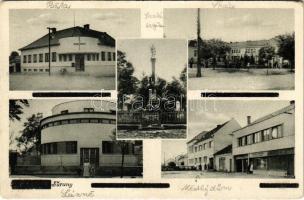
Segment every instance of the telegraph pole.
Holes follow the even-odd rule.
[[[196,77],[200,77],[202,76],[201,73],[201,56],[200,51],[201,47],[200,49],[201,44],[200,29],[200,8],[198,8],[197,13],[197,72]]]
[[[51,31],[52,28],[48,27],[47,26],[48,32],[48,48],[49,54],[48,58],[49,64],[48,62],[49,70],[49,75],[50,77],[50,73],[51,61],[51,44],[50,46],[51,38],[51,33],[50,35]]]

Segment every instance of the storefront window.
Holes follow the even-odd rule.
[[[255,158],[254,161],[254,169],[259,170],[266,170],[267,168],[267,158]]]

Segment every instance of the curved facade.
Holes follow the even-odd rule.
[[[116,104],[108,101],[90,100],[81,100],[77,101],[72,101],[59,104],[53,107],[52,111],[52,115],[41,120],[41,166],[81,166],[84,161],[89,161],[97,167],[101,167],[120,166],[122,154],[121,153],[120,146],[112,140],[115,138],[113,133],[116,127]],[[129,166],[132,167],[141,165],[141,156],[138,152],[138,146],[134,143],[129,142],[125,157],[125,166]]]

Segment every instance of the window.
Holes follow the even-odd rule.
[[[61,111],[61,114],[64,114],[68,113],[68,110],[65,110]]]
[[[253,139],[253,143],[256,143],[261,142],[261,132],[256,132],[255,134],[254,132]]]
[[[61,123],[62,124],[60,125],[69,124],[69,121],[67,120],[62,120]]]
[[[90,123],[98,123],[98,119],[90,119]]]
[[[91,59],[91,55],[89,53],[87,56],[87,60],[90,61]]]
[[[203,150],[202,149],[202,145],[199,145],[199,151]]]
[[[43,69],[39,69],[40,72],[43,72]]]
[[[22,70],[26,72],[28,70],[26,69]]]
[[[71,141],[73,142],[66,142],[66,153],[69,154],[76,154],[77,152],[77,142],[75,141]]]
[[[114,153],[114,143],[111,141],[102,141],[102,152],[105,154],[110,153]]]
[[[33,63],[37,63],[37,54],[34,54],[33,57]]]
[[[68,56],[70,62],[71,61],[73,60],[72,55],[73,54],[69,54]]]
[[[101,60],[104,61],[105,61],[105,52],[102,51],[101,54]]]
[[[45,62],[49,62],[49,53],[45,53]]]
[[[195,165],[197,162],[197,158],[195,158]]]
[[[49,69],[45,69],[46,72],[49,72]]]
[[[204,156],[204,163],[207,163],[207,156]]]
[[[253,135],[251,134],[245,137],[247,137],[247,143],[248,145],[253,144]]]
[[[39,61],[40,63],[43,62],[43,54],[39,54]]]
[[[27,56],[25,54],[23,57],[23,63],[26,63],[27,61]]]
[[[83,123],[89,123],[89,119],[81,119],[80,122]]]
[[[242,146],[242,138],[238,138],[238,146]]]
[[[195,152],[197,152],[197,146],[194,147]]]
[[[80,123],[80,119],[73,119],[68,122],[71,124],[75,124]]]
[[[52,52],[52,62],[56,62],[57,58],[56,59],[57,55],[56,57],[56,52]]]
[[[107,55],[108,61],[110,61],[112,60],[111,53],[111,52],[108,52],[108,57]]]
[[[242,144],[243,146],[247,145],[247,137],[242,137]]]
[[[194,50],[194,57],[198,56],[197,55],[197,50]]]
[[[209,147],[210,149],[213,145],[213,141],[210,141],[209,143]]]
[[[66,62],[67,60],[67,55],[65,54],[63,54],[63,62]]]
[[[92,54],[92,61],[95,61],[95,54]]]
[[[37,72],[37,69],[34,69],[34,72]]]
[[[204,143],[203,146],[203,150],[207,149],[206,148],[206,143]]]
[[[94,112],[94,108],[84,108],[84,112]]]
[[[61,121],[56,121],[55,123],[54,121],[54,126],[56,126],[61,125]]]
[[[62,54],[59,54],[59,61],[62,61]]]
[[[112,53],[113,57],[114,62],[116,58],[115,52]]]
[[[28,69],[28,71],[32,71],[32,69]]]
[[[202,161],[202,157],[199,157],[199,162],[201,165]]]
[[[31,55],[28,55],[28,63],[31,63],[31,57],[32,59]]]

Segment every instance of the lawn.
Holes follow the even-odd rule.
[[[211,68],[202,68],[202,77],[198,78],[196,76],[196,68],[188,69],[188,75],[189,89],[192,90],[294,90],[294,73],[290,73],[288,69],[268,69],[268,75],[267,73],[267,69],[229,69],[217,68],[214,70]]]
[[[115,90],[115,76],[111,77],[101,77],[85,75],[53,75],[49,76],[48,74],[9,74],[9,84],[10,90]]]

